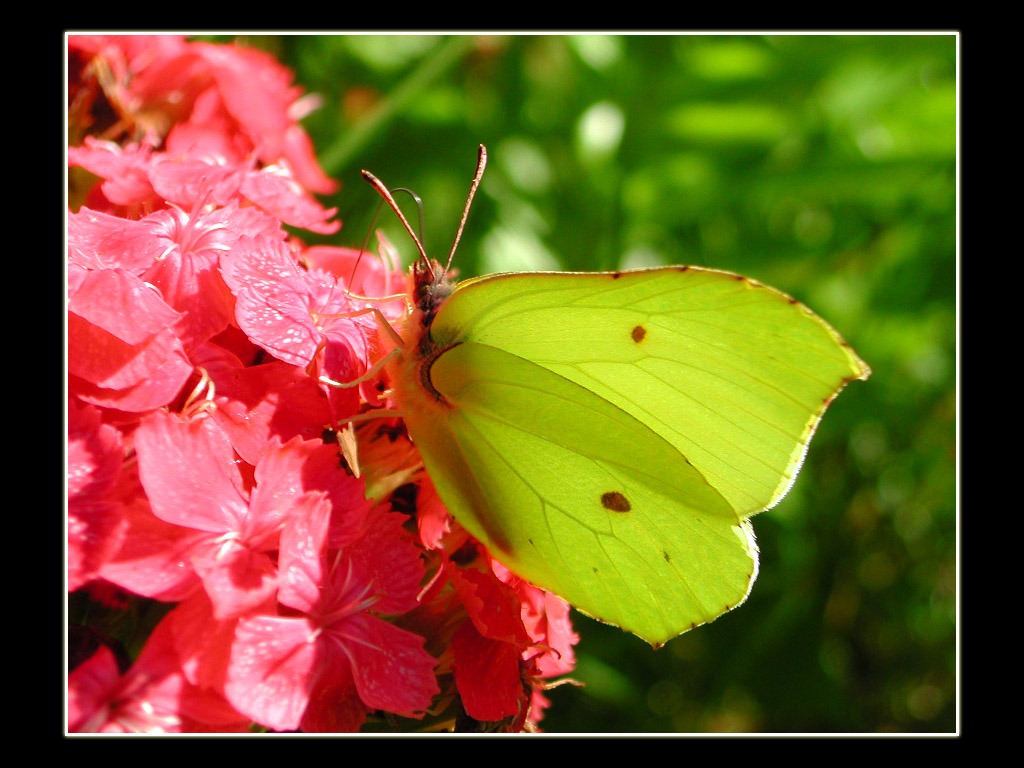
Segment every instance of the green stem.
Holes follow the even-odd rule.
[[[326,173],[331,176],[336,175],[348,165],[354,157],[360,153],[382,127],[395,118],[406,105],[432,82],[460,60],[471,48],[475,39],[473,35],[457,35],[448,38],[435,47],[404,80],[363,119],[340,137],[321,155],[320,162]]]

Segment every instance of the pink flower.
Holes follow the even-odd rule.
[[[244,461],[254,465],[275,442],[285,443],[297,436],[305,440],[321,439],[326,425],[332,421],[327,399],[319,384],[301,369],[283,362],[272,362],[256,366],[244,366],[235,358],[230,363],[218,364],[207,357],[200,364],[208,371],[215,393],[212,418],[228,437],[234,449]],[[202,352],[207,353],[219,348],[209,344]],[[223,349],[221,355],[229,355]]]
[[[260,51],[233,46],[193,43],[193,47],[210,66],[221,99],[227,112],[237,121],[238,130],[252,142],[255,153],[265,165],[285,161],[305,189],[321,193],[332,193],[337,187],[336,183],[324,175],[316,162],[310,145],[296,123],[295,108],[301,94],[299,89],[291,85],[291,74],[268,54]]]
[[[446,512],[399,417],[386,411],[387,378],[366,375],[378,359],[377,321],[403,317],[405,280],[396,251],[381,237],[377,256],[340,246],[308,246],[286,232],[285,225],[324,234],[341,226],[312,195],[337,186],[323,175],[298,120],[310,102],[270,55],[238,47],[189,42],[181,36],[82,36],[69,38],[69,190],[67,286],[68,416],[68,582],[77,636],[99,637],[94,604],[108,617],[124,610],[126,625],[148,636],[139,658],[116,661],[106,646],[89,656],[73,652],[68,680],[68,729],[75,732],[241,732],[249,727],[314,732],[358,731],[372,712],[401,729],[422,716],[459,712],[499,730],[533,729],[547,703],[540,691],[574,665],[567,605],[502,569]],[[126,617],[152,616],[155,601],[175,605],[154,628]]]
[[[297,439],[263,454],[253,473],[254,487],[239,468],[227,439],[209,418],[187,422],[171,415],[153,414],[144,419],[135,434],[140,476],[155,515],[165,522],[195,530],[188,556],[213,604],[215,619],[225,620],[256,608],[273,599],[277,586],[277,566],[270,554],[277,549],[280,534],[288,518],[322,502],[322,495],[309,493],[294,479],[302,474],[302,465],[316,447]]]
[[[181,126],[174,145],[234,150],[229,158],[234,163],[242,156],[252,155],[265,165],[285,164],[304,189],[320,193],[332,193],[338,186],[321,172],[310,143],[296,120],[301,116],[301,90],[291,84],[292,74],[265,52],[236,46],[185,42],[182,38],[167,36],[70,36],[69,47],[78,53],[84,69],[93,71],[103,94],[119,114],[121,127],[138,133],[155,147],[172,126]]]
[[[348,294],[342,281],[326,272],[303,269],[285,244],[263,237],[240,239],[235,248],[221,260],[221,273],[236,299],[236,321],[252,341],[284,362],[318,371],[333,381],[345,382],[357,379],[367,370],[376,337],[375,321],[370,314],[352,315],[362,308]],[[327,393],[335,421],[358,411],[359,392],[356,388],[328,387]]]
[[[285,244],[265,237],[241,238],[235,249],[221,261],[221,271],[225,281],[236,297],[236,317],[238,324],[253,341],[284,362],[303,367],[309,365],[328,340],[335,339],[351,348],[365,361],[369,356],[369,340],[375,332],[372,317],[338,318],[359,308],[351,299],[338,279],[323,272],[304,270]]]
[[[281,539],[279,603],[300,615],[258,614],[239,620],[225,685],[226,696],[241,710],[281,731],[301,727],[310,732],[345,726],[345,730],[357,730],[368,710],[378,709],[409,717],[421,717],[438,689],[432,670],[437,662],[423,650],[423,638],[382,619],[381,615],[401,613],[414,607],[422,570],[415,547],[402,529],[401,516],[376,508],[363,520],[362,534],[329,558],[325,554],[329,524],[327,509],[321,508],[293,521]],[[309,711],[310,701],[317,701],[316,709]]]
[[[136,462],[122,473],[120,500],[123,517],[124,533],[120,548],[104,562],[97,575],[104,581],[93,583],[115,585],[133,594],[171,603],[183,600],[202,588],[202,583],[190,561],[190,553],[197,537],[194,530],[163,521],[153,513],[151,506],[138,477]]]
[[[137,236],[131,244],[134,251],[148,250],[158,254],[143,277],[160,291],[167,303],[183,314],[183,320],[179,327],[179,335],[186,349],[191,350],[224,330],[232,319],[235,300],[221,278],[218,267],[221,255],[229,251],[243,232],[250,231],[273,231],[283,238],[279,225],[270,226],[270,220],[248,210],[240,210],[234,204],[205,213],[200,207],[190,213],[173,208],[158,211],[139,221]]]
[[[114,492],[123,462],[121,434],[114,428],[101,422],[100,412],[95,407],[71,401],[68,408],[68,589],[74,590],[96,577],[99,570],[117,551],[125,535],[122,509]]]
[[[254,168],[250,157],[230,159],[212,149],[192,145],[186,150],[157,151],[145,146],[133,146],[123,149],[117,145],[87,137],[84,146],[69,149],[69,164],[84,168],[104,180],[89,195],[89,205],[97,210],[138,218],[169,204],[195,210],[204,205],[226,206],[230,203],[254,205],[281,222],[323,234],[330,234],[340,229],[340,222],[330,220],[336,212],[335,208],[325,209],[298,182],[288,167],[280,164]]]
[[[167,404],[178,394],[192,370],[178,334],[179,313],[166,304],[158,291],[134,274],[120,268],[92,270],[77,269],[73,263],[69,268],[68,347],[70,391],[85,402],[132,412],[144,412]]]
[[[493,722],[525,714],[528,702],[520,671],[521,651],[531,642],[520,617],[521,606],[513,590],[496,579],[489,569],[470,567],[457,567],[450,563],[447,572],[469,618],[458,630],[452,640],[455,679],[466,713],[476,720]],[[478,565],[487,561],[480,558]]]
[[[99,210],[124,212],[135,218],[161,206],[162,202],[152,186],[149,176],[149,168],[153,150],[149,146],[134,144],[122,147],[112,142],[86,137],[84,146],[68,148],[69,165],[82,167],[103,180],[92,192],[89,206]]]
[[[106,646],[101,646],[93,656],[70,673],[68,679],[68,732],[146,733],[246,732],[249,721],[215,691],[198,688],[187,681],[178,663],[169,622],[165,619],[154,631],[139,657],[126,674],[120,675],[114,656]]]

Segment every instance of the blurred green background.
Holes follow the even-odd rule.
[[[494,271],[538,269],[605,269],[675,263],[704,265],[741,272],[799,297],[834,325],[874,369],[869,382],[853,382],[825,416],[794,489],[780,505],[754,519],[762,554],[760,577],[743,607],[654,651],[632,636],[576,615],[579,688],[565,685],[548,693],[553,704],[542,724],[548,732],[950,732],[958,730],[956,441],[957,259],[957,36],[924,35],[247,36],[241,42],[270,51],[295,71],[297,83],[323,101],[304,121],[328,173],[344,185],[327,203],[338,206],[345,227],[328,242],[359,247],[379,200],[357,174],[367,167],[389,185],[410,187],[423,198],[426,249],[438,257],[450,249],[481,142],[489,148],[490,164],[456,259],[462,276]],[[380,220],[408,260],[415,251],[388,213]]]

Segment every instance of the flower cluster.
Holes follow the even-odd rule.
[[[273,57],[243,47],[194,42],[175,36],[73,36],[69,38],[68,389],[68,592],[125,620],[165,607],[136,648],[110,628],[74,616],[69,626],[68,731],[77,732],[357,731],[361,729],[532,729],[547,703],[542,690],[575,664],[567,604],[505,571],[448,516],[398,418],[365,418],[387,402],[387,382],[372,374],[377,351],[377,323],[361,297],[393,295],[403,283],[392,248],[382,239],[376,259],[347,248],[305,245],[294,232],[334,233],[340,225],[313,195],[334,191],[298,121],[308,103]],[[383,315],[395,319],[405,308],[397,301],[379,303]]]

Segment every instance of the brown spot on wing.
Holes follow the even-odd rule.
[[[640,343],[644,339],[647,333],[645,328],[641,325],[637,325],[632,329],[631,333],[631,337],[635,343]]]
[[[631,510],[631,506],[627,498],[618,491],[602,493],[601,500],[602,506],[611,511],[620,512],[627,512]]]

